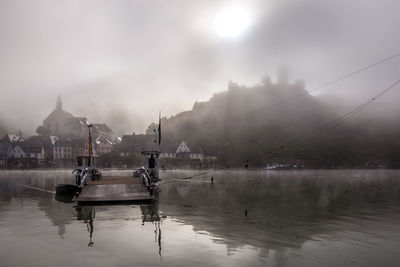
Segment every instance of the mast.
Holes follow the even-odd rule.
[[[91,157],[93,153],[93,145],[91,133],[91,128],[94,126],[91,124],[87,124],[88,130],[89,131],[88,138],[88,149],[87,153],[88,151],[88,156]]]

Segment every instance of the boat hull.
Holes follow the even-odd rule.
[[[70,184],[59,184],[55,186],[56,194],[61,195],[67,195],[74,194],[79,190],[78,186]]]

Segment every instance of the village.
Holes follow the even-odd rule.
[[[36,131],[37,135],[26,137],[21,133],[7,134],[0,139],[0,168],[4,169],[39,168],[70,168],[75,165],[76,157],[83,154],[86,146],[88,132],[87,127],[89,123],[86,117],[76,117],[63,109],[63,104],[60,96],[58,96],[55,109],[43,120],[43,124],[38,127]],[[155,149],[155,135],[149,130],[144,134],[136,134],[117,136],[105,123],[93,123],[92,131],[94,154],[98,159],[98,166],[104,168],[131,168],[141,165],[143,160],[141,151]],[[172,169],[179,168],[212,168],[218,166],[217,157],[213,155],[207,155],[201,148],[192,146],[185,140],[179,140],[165,139],[160,148],[160,157],[164,168]]]

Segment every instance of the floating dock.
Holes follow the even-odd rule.
[[[138,178],[133,177],[113,176],[102,177],[100,180],[91,181],[85,185],[79,195],[74,197],[73,201],[86,203],[91,202],[101,202],[144,201],[151,201],[155,199],[154,195],[150,193],[146,186],[141,183]]]

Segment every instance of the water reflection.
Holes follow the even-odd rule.
[[[0,177],[0,226],[22,235],[34,236],[45,243],[53,237],[60,241],[60,248],[74,247],[82,245],[88,250],[100,252],[107,256],[111,250],[119,256],[111,265],[128,266],[133,253],[137,259],[148,257],[146,262],[154,264],[154,256],[174,266],[179,261],[171,261],[172,255],[185,258],[186,265],[189,257],[197,263],[204,261],[215,263],[209,253],[219,253],[222,246],[224,255],[217,254],[220,260],[234,259],[245,250],[248,255],[253,255],[260,266],[273,257],[276,265],[288,265],[295,255],[310,255],[321,260],[324,256],[303,251],[310,244],[321,248],[324,253],[337,253],[336,257],[340,264],[339,254],[350,257],[355,253],[364,252],[364,262],[356,265],[363,266],[372,258],[394,265],[400,260],[396,253],[400,240],[397,234],[400,229],[400,187],[399,172],[393,171],[334,171],[296,172],[245,172],[216,173],[212,184],[209,177],[192,181],[172,183],[162,186],[158,201],[151,204],[142,204],[95,206],[77,206],[69,200],[55,199],[49,188],[67,177],[62,171],[59,177],[56,172],[42,176],[38,173],[9,175]],[[0,237],[7,238],[12,241],[14,236],[6,236],[7,231],[0,231]],[[340,246],[324,248],[335,242],[342,242]],[[122,264],[118,261],[122,257],[126,257]],[[46,190],[31,189],[39,186]],[[79,256],[89,252],[81,250]],[[187,175],[178,171],[177,176]],[[25,215],[18,210],[29,211]],[[318,267],[317,261],[310,264]],[[174,173],[168,178],[174,178]]]
[[[227,244],[227,254],[231,255],[244,246],[260,247],[260,256],[267,257],[272,251],[284,251],[290,249],[301,249],[306,242],[322,236],[334,237],[345,228],[349,234],[353,233],[372,235],[378,233],[392,237],[379,224],[395,224],[399,220],[400,194],[400,182],[397,177],[398,173],[389,171],[380,172],[346,171],[327,172],[276,172],[266,174],[262,172],[237,172],[226,175],[214,176],[214,183],[207,183],[207,180],[180,183],[165,186],[160,196],[161,210],[178,221],[192,226],[196,232],[209,235],[213,238],[214,242]],[[376,235],[376,239],[370,239],[371,243],[383,241]]]
[[[92,239],[93,238],[94,226],[94,221],[96,213],[95,207],[91,206],[76,206],[76,216],[78,221],[82,221],[86,224],[87,230],[89,234],[89,241],[88,246],[91,247],[95,244],[94,243]]]
[[[76,220],[84,223],[86,227],[89,237],[88,247],[94,247],[94,239],[96,216],[96,210],[101,213],[103,212],[104,214],[103,218],[106,218],[110,220],[117,219],[122,219],[120,218],[114,218],[111,213],[109,218],[107,214],[109,210],[117,207],[126,209],[130,208],[130,205],[108,205],[99,206],[89,205],[87,206],[83,205],[79,205],[75,206],[75,214]],[[141,225],[143,226],[147,223],[154,224],[154,241],[158,246],[158,253],[161,259],[162,257],[162,246],[161,239],[162,241],[161,227],[162,221],[167,217],[159,215],[158,206],[158,202],[153,202],[155,203],[139,205],[141,213]]]

